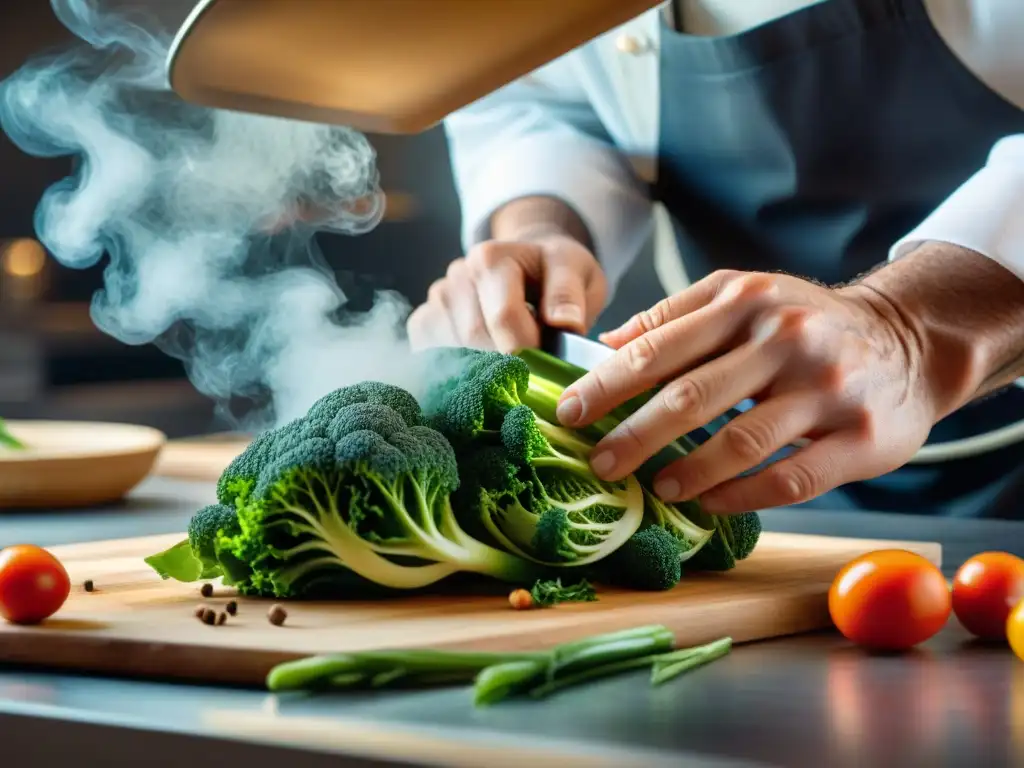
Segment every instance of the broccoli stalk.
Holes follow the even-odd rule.
[[[518,558],[477,541],[462,530],[454,516],[445,486],[427,472],[384,472],[379,465],[353,464],[348,469],[299,466],[283,473],[262,496],[262,501],[244,506],[239,513],[242,535],[222,539],[221,545],[244,559],[255,541],[270,555],[257,561],[264,565],[275,563],[267,572],[255,571],[251,579],[258,593],[287,596],[310,578],[343,568],[383,588],[404,590],[424,588],[460,571],[484,574],[507,582],[526,583],[538,577],[538,571]],[[274,544],[273,531],[284,531],[290,544]],[[347,511],[338,502],[349,498]],[[374,524],[387,522],[378,530]]]
[[[686,562],[697,555],[700,551],[715,534],[715,528],[703,528],[689,519],[675,506],[667,504],[645,488],[644,493],[647,512],[654,524],[664,529],[674,537],[679,548],[680,554],[680,562]]]

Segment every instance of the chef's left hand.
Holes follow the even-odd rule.
[[[835,290],[787,275],[720,271],[666,299],[600,338],[617,352],[570,387],[560,401],[558,417],[567,426],[586,426],[632,397],[663,383],[661,391],[597,445],[590,460],[595,473],[608,480],[620,479],[677,438],[704,425],[749,397],[757,401],[754,407],[725,426],[697,450],[663,469],[656,478],[655,492],[667,502],[698,498],[709,513],[729,514],[807,501],[845,483],[879,476],[902,466],[924,443],[939,410],[922,370],[919,345],[896,309],[870,288],[859,284]],[[802,436],[811,441],[807,447],[746,477],[737,478]]]

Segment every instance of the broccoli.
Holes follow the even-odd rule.
[[[458,451],[484,437],[489,436],[497,440],[506,412],[522,402],[520,397],[528,390],[530,371],[525,362],[516,356],[493,352],[466,350],[460,355],[463,363],[459,372],[430,388],[424,399],[424,411],[428,413],[429,423],[441,432]]]
[[[698,554],[716,532],[713,528],[706,529],[692,522],[677,506],[665,502],[644,488],[645,510],[652,523],[668,532],[676,541],[680,556],[680,562],[686,562]]]
[[[187,527],[188,540],[194,554],[206,563],[216,563],[216,552],[215,547],[220,531],[234,532],[238,530],[238,522],[235,508],[224,504],[212,504],[202,508],[193,515]]]
[[[694,570],[711,571],[725,571],[734,568],[737,561],[744,559],[752,553],[758,542],[763,528],[759,514],[754,511],[739,515],[731,516],[713,516],[706,513],[701,513],[715,529],[715,534],[701,550],[695,554],[689,564]]]
[[[445,381],[426,398],[435,410],[429,418],[453,445],[463,448],[459,453],[461,474],[469,485],[456,507],[471,528],[478,522],[503,549],[542,565],[582,566],[602,559],[623,544],[639,527],[643,519],[643,494],[640,484],[632,475],[619,482],[600,481],[592,472],[587,460],[593,445],[571,431],[537,416],[521,399],[530,385],[530,369],[520,357],[493,352],[468,353],[462,374]]]
[[[363,383],[358,392],[338,391],[322,399],[305,417],[276,432],[273,442],[256,446],[254,458],[237,466],[261,467],[257,476],[244,478],[252,490],[238,509],[239,532],[220,534],[216,549],[248,567],[248,572],[234,583],[242,594],[280,597],[339,596],[368,584],[395,590],[424,588],[458,572],[472,572],[515,583],[532,582],[542,574],[535,565],[467,535],[454,516],[450,496],[460,485],[454,450],[440,433],[422,424],[419,412],[397,410],[394,389],[383,384]]]
[[[202,508],[193,515],[187,529],[187,538],[166,550],[144,560],[164,578],[174,578],[181,581],[191,581],[216,578],[224,574],[224,568],[217,556],[216,543],[221,531],[238,531],[238,525],[235,508],[224,504],[212,504]]]
[[[624,544],[607,558],[595,566],[595,580],[629,589],[653,591],[671,590],[680,580],[682,575],[678,541],[668,530],[655,525],[650,525],[639,530]]]
[[[723,571],[732,569],[738,561],[750,555],[759,541],[762,523],[757,512],[728,517],[713,516],[704,512],[695,499],[682,504],[667,505],[644,491],[647,502],[647,517],[679,538],[683,560],[691,570]],[[553,419],[558,401],[565,389],[584,374],[585,370],[536,349],[524,349],[517,354],[527,365],[531,372],[528,389],[521,399],[541,417]],[[599,440],[654,396],[653,391],[637,396],[587,427],[575,432],[583,438]],[[635,474],[646,488],[658,471],[698,447],[688,436],[683,436],[647,461]],[[713,532],[701,543],[708,531]]]

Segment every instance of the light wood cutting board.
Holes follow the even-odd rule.
[[[676,635],[679,647],[699,644],[728,635],[737,643],[828,628],[827,590],[838,569],[851,558],[875,549],[898,547],[918,552],[940,566],[941,546],[935,543],[847,539],[766,532],[754,554],[729,573],[687,576],[673,591],[654,593],[601,590],[598,602],[520,612],[512,610],[504,597],[422,597],[384,602],[342,603],[289,603],[286,625],[276,628],[265,618],[271,601],[239,600],[239,613],[222,626],[206,626],[192,615],[198,603],[224,604],[231,593],[225,590],[203,601],[196,585],[161,580],[142,559],[181,540],[180,534],[61,546],[51,550],[68,568],[74,591],[58,615],[36,628],[0,624],[0,659],[8,663],[47,665],[73,670],[120,675],[164,677],[261,686],[269,669],[278,662],[316,653],[403,647],[490,650],[537,650],[584,636],[648,624],[666,624]],[[81,585],[86,578],[94,581],[95,591],[86,594]]]

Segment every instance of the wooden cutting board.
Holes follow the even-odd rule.
[[[266,617],[271,600],[239,600],[239,613],[220,626],[207,626],[193,616],[197,604],[223,605],[232,594],[224,589],[205,601],[195,585],[161,580],[142,559],[181,540],[180,534],[53,547],[72,577],[73,591],[59,614],[35,628],[0,624],[0,660],[10,663],[41,665],[105,674],[164,677],[261,686],[267,672],[275,663],[315,653],[406,647],[489,650],[537,650],[585,636],[647,624],[665,624],[676,633],[678,646],[696,645],[728,635],[737,643],[828,628],[827,590],[838,569],[851,558],[875,549],[898,547],[918,552],[940,566],[941,546],[934,543],[848,539],[766,532],[754,554],[729,573],[687,576],[673,591],[654,593],[601,590],[597,602],[530,611],[514,611],[504,596],[421,597],[383,602],[341,603],[288,603],[285,626],[272,626]],[[88,594],[81,585],[88,578],[96,588]]]

